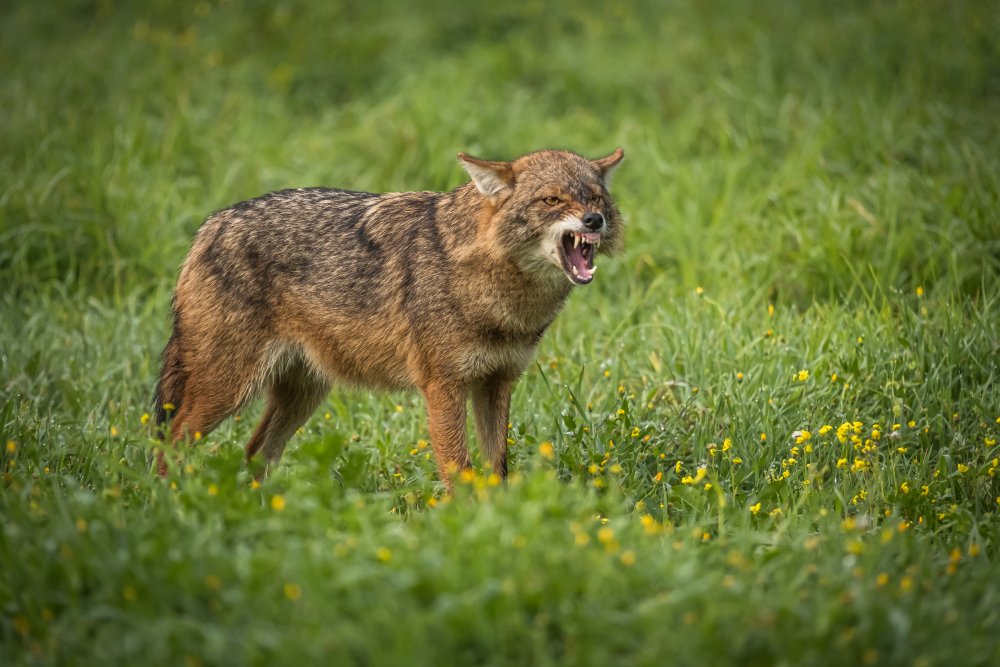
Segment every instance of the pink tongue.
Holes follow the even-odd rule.
[[[588,267],[582,251],[582,246],[568,248],[566,253],[566,257],[570,265],[577,269],[577,276],[585,280],[591,277],[591,271]]]

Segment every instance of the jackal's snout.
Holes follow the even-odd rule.
[[[583,225],[589,230],[595,232],[603,232],[606,225],[603,214],[596,212],[588,212],[583,216],[582,221]]]

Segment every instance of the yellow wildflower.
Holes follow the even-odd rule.
[[[12,455],[16,453],[18,448],[16,442],[12,440],[8,440],[5,447],[7,453]]]
[[[682,469],[682,463],[679,459],[675,464],[674,469],[675,470],[675,474],[680,474],[680,473]]]
[[[830,432],[834,428],[830,425],[828,424],[824,424],[826,425],[821,426],[818,432],[820,436],[823,436]]]
[[[761,503],[757,502],[756,504],[750,506],[749,510],[750,510],[751,514],[756,515],[760,512],[761,508]],[[1000,503],[1000,498],[998,498],[998,503]]]
[[[924,288],[921,286],[917,286],[915,291],[917,297],[923,297],[924,295]]]
[[[279,512],[284,510],[286,505],[285,500],[283,496],[278,494],[271,498],[270,502],[272,509]]]
[[[904,494],[908,494],[910,490],[908,484],[905,480],[900,486],[900,491]]]
[[[964,474],[970,470],[970,467],[964,464],[960,463],[958,464],[957,465],[957,469],[960,474]]]
[[[634,565],[636,561],[636,556],[633,550],[626,550],[621,554],[620,558],[620,562],[624,565],[630,567]]]
[[[739,457],[735,457],[731,460],[734,465],[738,465],[743,463],[743,459]]]
[[[806,369],[800,369],[792,378],[800,382],[804,382],[808,380],[810,376],[810,372]]]
[[[725,438],[723,441],[722,447],[722,451],[728,451],[731,447],[732,443],[730,438]]]
[[[541,456],[547,459],[554,459],[554,450],[553,446],[551,442],[546,441],[539,444],[539,452]]]

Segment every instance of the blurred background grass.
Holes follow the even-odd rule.
[[[997,450],[1000,263],[1000,11],[987,2],[538,2],[472,5],[454,2],[65,2],[6,6],[0,32],[0,434],[4,467],[0,506],[0,653],[24,662],[226,663],[325,661],[398,664],[401,658],[527,664],[673,661],[678,664],[989,664],[997,658]],[[522,479],[499,491],[480,478],[441,508],[418,398],[336,391],[290,446],[283,468],[263,488],[250,490],[239,456],[258,410],[229,422],[186,456],[191,469],[163,484],[149,476],[150,442],[141,424],[169,326],[169,298],[177,270],[200,222],[212,211],[273,189],[319,185],[378,191],[451,188],[466,180],[454,157],[459,150],[499,160],[548,146],[601,156],[621,144],[628,155],[612,186],[627,222],[627,249],[571,298],[514,395],[512,462]],[[818,429],[856,420],[863,440],[885,440],[864,454]],[[812,430],[816,452],[802,451],[802,430]]]

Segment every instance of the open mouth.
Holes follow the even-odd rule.
[[[569,231],[563,235],[561,241],[561,258],[564,271],[574,284],[586,284],[592,281],[596,268],[594,264],[594,256],[600,244],[601,237],[600,233],[586,233]]]

